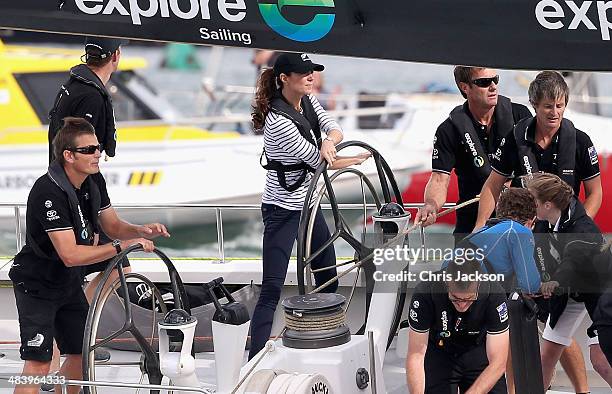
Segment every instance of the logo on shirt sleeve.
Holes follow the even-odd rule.
[[[47,208],[51,208],[52,206],[52,201],[48,200],[46,200],[44,204],[45,207]]]
[[[411,309],[410,312],[410,319],[418,323],[418,316],[417,312],[413,309]]]
[[[55,210],[49,210],[46,212],[47,220],[50,221],[56,220],[60,218]]]
[[[502,323],[508,320],[508,313],[507,306],[505,302],[501,303],[496,309],[498,313],[500,320]]]
[[[591,164],[594,165],[598,163],[598,156],[596,150],[594,146],[592,146],[588,148],[588,152]]]

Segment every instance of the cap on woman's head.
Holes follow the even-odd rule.
[[[319,64],[313,63],[307,54],[291,53],[282,53],[276,60],[274,66],[274,72],[276,76],[280,76],[280,74],[288,74],[292,72],[301,74],[305,74],[314,71],[324,71],[324,66]]]
[[[85,43],[85,52],[90,56],[95,56],[103,59],[107,57],[109,54],[113,54],[121,45],[125,45],[130,42],[127,40],[120,39],[101,37],[91,36],[87,36]]]

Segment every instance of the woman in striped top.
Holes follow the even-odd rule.
[[[262,214],[264,225],[263,248],[263,273],[261,293],[251,321],[251,345],[249,359],[256,355],[264,346],[270,335],[274,315],[286,274],[289,260],[298,229],[301,212],[314,169],[325,159],[333,170],[360,163],[368,159],[369,153],[351,157],[337,157],[335,145],[342,141],[343,135],[338,123],[329,116],[312,94],[313,84],[313,72],[324,70],[323,66],[312,62],[306,54],[284,53],[278,57],[272,69],[265,70],[258,80],[253,111],[253,122],[256,130],[263,130],[267,174],[265,188],[262,199]],[[312,249],[316,250],[331,237],[320,208],[316,213],[312,237]],[[313,269],[336,265],[336,259],[333,244],[311,262]],[[319,286],[336,276],[336,269],[329,269],[315,274],[315,282]],[[336,281],[323,291],[335,292],[338,286]]]

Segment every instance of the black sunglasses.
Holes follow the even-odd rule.
[[[90,145],[82,147],[68,148],[67,149],[68,151],[75,152],[88,155],[94,154],[97,150],[101,152],[102,152],[102,144],[97,144],[99,145]]]
[[[499,75],[495,75],[497,76],[491,77],[481,78],[475,79],[471,82],[475,85],[482,88],[486,88],[490,86],[493,81],[497,86],[499,82]]]

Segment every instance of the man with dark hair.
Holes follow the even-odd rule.
[[[128,42],[123,40],[98,37],[86,37],[84,63],[71,68],[69,80],[61,86],[49,115],[49,131],[48,135],[49,149],[49,161],[51,162],[54,157],[51,146],[53,139],[62,125],[62,119],[69,116],[83,118],[93,125],[98,139],[106,156],[115,157],[116,139],[115,123],[111,97],[105,86],[118,67],[121,55],[121,50],[120,46]]]
[[[54,153],[52,143],[58,131],[62,126],[64,117],[76,117],[83,118],[93,125],[97,139],[102,144],[100,153],[104,152],[107,156],[114,157],[116,148],[116,133],[114,113],[110,94],[105,85],[109,82],[112,74],[117,70],[121,56],[121,46],[128,42],[124,40],[89,36],[85,42],[85,53],[82,58],[85,64],[80,64],[71,68],[69,79],[61,86],[49,115],[50,120],[48,133],[49,151],[49,163],[56,157],[61,160],[61,154]],[[98,264],[82,267],[82,276],[85,277],[93,273],[104,271],[107,262],[102,261]],[[97,275],[86,287],[85,294],[90,302],[101,275]],[[101,360],[109,358],[109,354],[99,349],[96,355],[96,359]],[[100,233],[100,243],[107,243],[112,240],[104,234]],[[104,182],[102,175],[99,173],[92,176],[98,184]],[[52,369],[57,369],[59,365],[57,351],[55,354]],[[123,265],[125,272],[130,271],[129,262],[126,258]],[[44,390],[49,389],[48,385],[43,385]]]
[[[512,130],[514,126],[520,119],[532,116],[525,106],[511,102],[508,98],[498,95],[499,76],[494,69],[457,66],[454,71],[455,79],[459,91],[466,100],[464,104],[453,109],[447,119],[438,127],[434,139],[432,157],[432,172],[424,193],[424,205],[418,212],[415,219],[426,226],[436,222],[436,214],[446,201],[451,172],[453,168],[458,178],[459,190],[459,203],[472,199],[479,193],[490,172],[490,160],[500,152],[498,147],[503,145],[504,139]],[[456,242],[472,231],[477,217],[477,206],[473,204],[457,211],[457,223],[454,231]]]
[[[91,177],[99,172],[98,164],[101,156],[101,148],[91,124],[81,118],[67,118],[54,141],[54,149],[60,156],[50,164],[47,174],[40,177],[34,184],[28,198],[26,220],[26,244],[15,257],[9,275],[13,283],[19,319],[21,343],[20,351],[21,357],[25,361],[23,374],[34,375],[47,375],[50,367],[54,339],[66,358],[60,370],[60,375],[72,379],[82,379],[81,356],[83,337],[89,305],[82,288],[81,267],[112,258],[131,245],[139,244],[149,253],[155,248],[151,238],[169,235],[164,225],[156,223],[139,226],[130,224],[120,219],[112,206],[102,177]],[[110,244],[98,245],[98,236],[101,229],[116,239]],[[15,393],[38,393],[39,387],[33,386],[17,386]],[[68,390],[76,394],[80,388],[71,385]]]
[[[504,375],[509,348],[508,313],[504,291],[496,282],[480,280],[479,276],[482,272],[479,262],[468,259],[460,265],[457,258],[445,270],[420,276],[423,280],[415,289],[410,305],[409,320],[410,324],[409,337],[409,347],[406,362],[407,383],[411,394],[443,394],[454,393],[458,390],[462,393],[481,393],[506,394]]]

